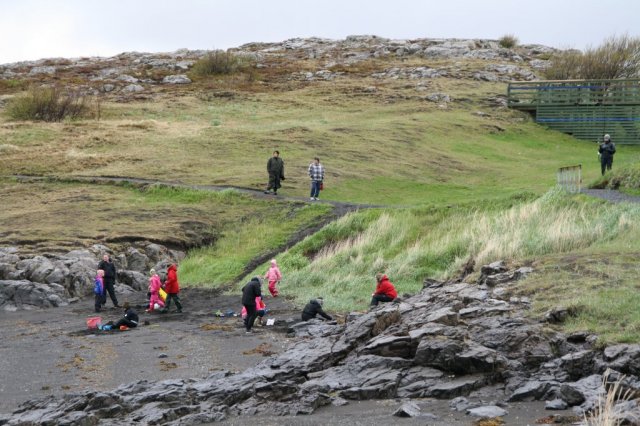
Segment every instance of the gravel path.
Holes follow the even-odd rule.
[[[623,202],[640,203],[640,196],[635,196],[629,195],[616,190],[604,189],[583,189],[581,192],[587,195],[598,198],[604,199],[611,202],[618,203]]]

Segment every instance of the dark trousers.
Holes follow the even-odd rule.
[[[612,165],[613,157],[611,156],[602,156],[601,159],[601,174],[603,175],[605,174],[605,170],[610,170],[612,169]]]
[[[281,188],[280,179],[280,174],[278,173],[269,173],[269,181],[268,185],[267,190],[273,189],[275,194],[280,186]]]
[[[370,305],[373,306],[377,306],[379,302],[390,302],[394,300],[394,299],[389,296],[385,295],[375,294],[377,295],[373,295],[371,301]]]
[[[102,294],[95,294],[95,303],[94,308],[95,306],[95,312],[99,312],[100,311],[102,306],[103,296]]]
[[[242,305],[246,308],[247,315],[244,321],[244,324],[247,331],[250,331],[257,316],[257,312],[255,303],[253,303],[249,305]]]
[[[112,301],[114,306],[119,306],[118,303],[116,296],[114,287],[115,283],[115,280],[106,280],[105,278],[104,282],[104,286],[102,298],[102,304],[105,305],[106,301],[107,291]]]
[[[316,199],[319,195],[320,191],[320,187],[321,181],[317,181],[313,180],[311,183],[311,192],[310,197],[315,197]]]
[[[182,306],[180,300],[180,299],[177,293],[167,293],[167,296],[165,302],[165,306],[164,310],[168,312],[171,302],[172,298],[175,302],[178,313],[182,311]]]
[[[134,328],[137,327],[137,323],[135,323],[124,317],[120,319],[112,326],[113,329],[117,329],[121,326],[124,325],[130,328]]]

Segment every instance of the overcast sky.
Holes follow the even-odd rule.
[[[373,34],[390,38],[497,38],[506,34],[515,34],[522,43],[535,43],[558,47],[584,48],[590,45],[597,45],[608,36],[625,33],[640,37],[640,0],[542,0],[530,1],[510,0],[335,0],[310,1],[298,0],[61,0],[0,0],[0,64],[4,63],[50,57],[110,56],[126,51],[166,52],[182,48],[197,49],[228,48],[254,41],[282,41],[290,38],[315,36],[338,39],[353,34]]]

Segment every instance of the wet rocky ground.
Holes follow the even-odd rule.
[[[624,389],[638,394],[637,360],[640,356],[639,345],[617,345],[603,349],[595,346],[595,337],[582,332],[565,336],[550,323],[561,321],[566,312],[555,310],[544,319],[526,317],[529,300],[510,296],[510,285],[531,271],[529,267],[510,270],[499,262],[483,267],[480,279],[474,283],[425,281],[425,288],[417,295],[405,297],[367,312],[351,312],[344,323],[296,323],[298,314],[282,298],[266,300],[277,326],[259,329],[255,334],[245,335],[238,318],[217,318],[215,311],[238,310],[239,296],[219,296],[203,290],[184,291],[185,314],[143,315],[141,328],[119,333],[86,332],[84,319],[92,314],[90,301],[53,310],[2,313],[0,338],[9,343],[0,352],[2,379],[0,424],[166,424],[181,425],[220,422],[227,424],[384,424],[468,425],[480,418],[501,418],[508,424],[574,423],[596,406],[606,387],[601,380],[607,368],[613,370],[610,381],[620,380]],[[616,417],[630,424],[639,411],[636,399],[618,404]]]
[[[105,321],[118,319],[122,314],[121,310],[112,308],[111,300],[107,301],[107,308],[98,314],[93,312],[93,300],[88,298],[63,307],[42,310],[0,311],[0,387],[0,412],[11,411],[24,401],[38,397],[88,390],[106,391],[125,383],[140,380],[152,381],[193,377],[204,377],[216,371],[241,371],[262,361],[267,354],[281,352],[290,344],[285,335],[286,327],[258,327],[255,334],[246,335],[239,317],[221,318],[214,315],[216,311],[232,310],[239,313],[241,309],[240,297],[221,295],[206,290],[184,289],[182,293],[184,313],[152,314],[143,313],[144,293],[134,293],[128,296],[132,304],[140,304],[141,327],[124,332],[103,332],[87,330],[86,319],[99,314]],[[267,299],[267,304],[273,316],[284,319],[297,318],[297,314],[282,299]]]

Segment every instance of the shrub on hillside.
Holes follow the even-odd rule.
[[[511,34],[507,34],[503,36],[498,40],[499,45],[504,48],[513,48],[517,46],[519,41],[517,37],[515,35]]]
[[[563,51],[552,56],[551,60],[552,64],[545,72],[545,76],[550,79],[608,79],[631,78],[640,77],[640,38],[623,35],[618,37],[614,36],[607,39],[599,47],[586,49],[584,53],[574,50]]]
[[[192,67],[191,73],[197,76],[233,74],[240,71],[246,70],[250,68],[250,61],[246,58],[229,51],[215,50],[198,60]]]
[[[12,119],[19,120],[35,120],[51,122],[57,122],[67,118],[74,119],[85,117],[91,114],[90,102],[86,96],[76,92],[66,92],[56,87],[34,87],[25,94],[14,98],[9,104],[7,108],[7,113]]]

